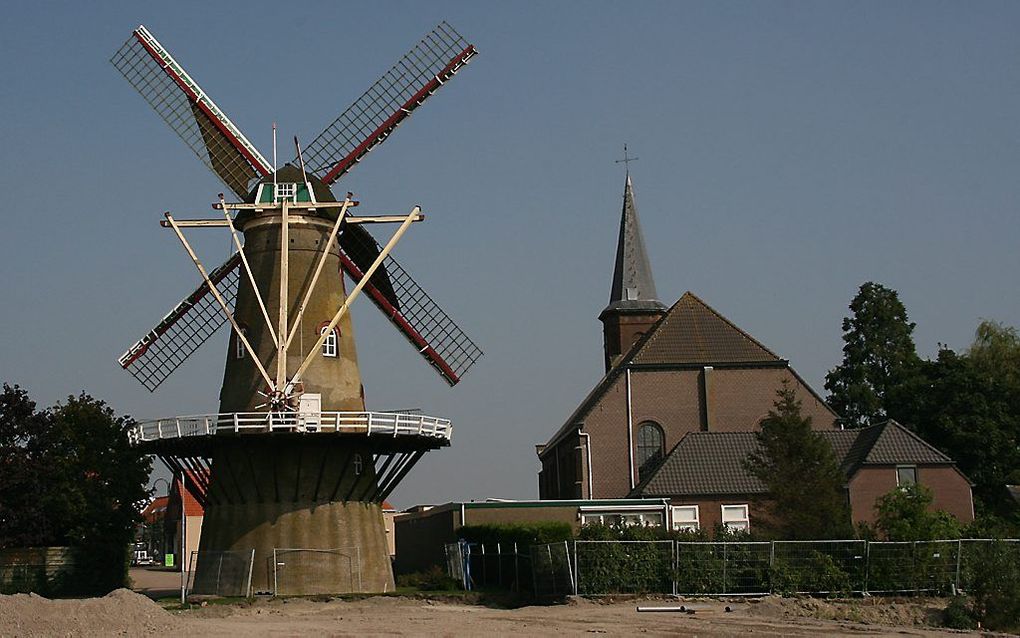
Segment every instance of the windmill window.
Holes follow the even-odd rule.
[[[334,358],[338,356],[338,347],[337,330],[335,329],[329,331],[329,332],[322,344],[322,356]],[[329,328],[328,324],[320,327],[320,335],[325,334]]]
[[[639,471],[639,476],[642,480],[662,457],[664,452],[664,436],[662,428],[655,422],[647,421],[639,425],[637,444],[637,459]]]
[[[363,468],[363,463],[362,458],[360,454],[355,454],[353,458],[353,467],[355,476],[360,476],[362,472]]]
[[[294,201],[296,194],[296,183],[277,183],[275,192],[277,201],[286,200]]]
[[[241,335],[247,336],[247,329],[241,326],[239,333],[235,337],[235,359],[243,359],[246,355],[246,349],[243,341]]]

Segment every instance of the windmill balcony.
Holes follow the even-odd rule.
[[[297,433],[334,433],[372,437],[414,437],[436,439],[444,445],[452,438],[452,426],[449,420],[420,414],[389,412],[355,412],[333,411],[329,412],[302,412],[290,413],[242,412],[184,416],[139,422],[133,425],[129,433],[131,444],[138,444],[152,441],[198,437],[230,433],[234,434],[278,432]]]

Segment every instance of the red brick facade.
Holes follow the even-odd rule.
[[[951,514],[961,522],[965,523],[973,521],[974,515],[972,496],[970,483],[958,469],[952,466],[918,466],[916,470],[918,483],[931,489],[934,499],[929,509],[933,511],[942,510]],[[877,513],[875,507],[877,500],[897,487],[896,466],[862,468],[849,479],[848,484],[852,521],[872,524],[876,521]]]

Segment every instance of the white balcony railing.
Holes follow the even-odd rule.
[[[280,432],[332,432],[344,434],[363,434],[367,436],[414,436],[450,440],[452,435],[452,425],[448,419],[416,414],[389,412],[345,412],[289,413],[241,412],[185,416],[139,422],[135,424],[129,435],[133,444],[154,440],[213,435],[226,432],[237,433]]]

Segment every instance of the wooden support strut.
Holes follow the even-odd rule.
[[[166,212],[165,217],[203,278],[208,288],[220,306],[222,311],[232,326],[260,373],[271,389],[275,391],[276,387],[238,323],[229,309],[225,301],[186,239],[170,213]]]
[[[295,384],[299,382],[303,374],[315,358],[327,336],[332,333],[343,316],[364,287],[371,279],[375,272],[386,258],[420,212],[420,207],[415,206],[384,247],[333,317],[326,329],[322,331],[292,379],[290,384]]]
[[[228,209],[223,205],[225,220],[252,287],[255,296],[261,310],[275,347],[279,347],[279,340],[256,282]],[[225,202],[221,193],[220,198],[221,205]]]

